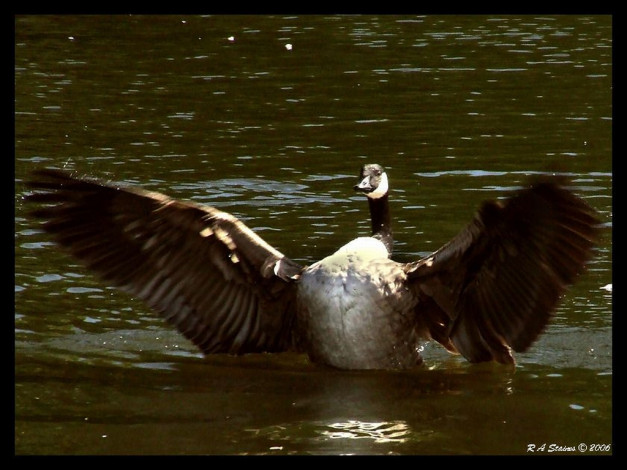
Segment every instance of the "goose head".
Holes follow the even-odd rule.
[[[353,186],[355,190],[364,193],[370,199],[378,199],[388,194],[388,180],[387,175],[382,166],[375,164],[366,164],[361,168],[358,185]]]

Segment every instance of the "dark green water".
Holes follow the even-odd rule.
[[[612,450],[612,293],[605,287],[612,282],[612,17],[458,16],[427,17],[253,16],[222,17],[138,16],[28,16],[15,19],[15,453],[26,454],[526,454],[530,445],[543,454],[611,454]],[[341,372],[310,365],[304,356],[288,354],[205,358],[139,302],[104,285],[51,244],[26,215],[24,178],[36,167],[63,167],[94,176],[136,184],[177,197],[214,205],[242,218],[272,245],[299,262],[311,263],[369,229],[367,203],[351,191],[363,162],[379,162],[390,175],[397,260],[414,259],[438,248],[467,223],[483,199],[501,197],[536,172],[558,171],[570,174],[573,189],[598,210],[606,229],[594,260],[560,305],[553,323],[530,351],[518,355],[516,370],[492,364],[472,365],[432,344],[424,345],[425,366],[410,372]]]

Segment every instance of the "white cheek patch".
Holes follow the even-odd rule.
[[[384,196],[388,193],[388,180],[385,172],[381,174],[379,185],[378,185],[377,189],[367,194],[367,198],[368,197],[372,199],[377,199]]]
[[[367,176],[358,184],[358,188],[361,189],[368,188],[370,185],[369,181],[371,177]]]

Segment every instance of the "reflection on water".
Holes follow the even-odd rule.
[[[612,114],[612,18],[591,16],[308,16],[129,16],[17,16],[15,38],[15,447],[18,454],[391,454],[520,454],[541,441],[573,448],[580,442],[611,444],[612,412]],[[396,259],[404,262],[432,252],[458,232],[485,198],[498,198],[524,183],[529,175],[556,171],[569,175],[573,189],[598,210],[606,230],[587,274],[568,292],[551,325],[529,352],[517,355],[517,368],[469,364],[432,343],[423,345],[424,367],[404,373],[352,373],[318,368],[297,354],[203,357],[190,344],[137,301],[103,284],[57,249],[25,214],[23,182],[34,167],[49,166],[132,184],[225,209],[259,231],[266,241],[305,265],[326,256],[347,241],[370,230],[366,202],[351,191],[360,166],[366,162],[382,163],[391,177]]]
[[[259,439],[267,440],[273,444],[268,447],[268,453],[287,453],[290,448],[305,443],[310,446],[316,446],[337,449],[337,454],[348,455],[359,453],[367,450],[372,453],[394,453],[389,448],[378,450],[376,444],[402,444],[411,439],[424,442],[434,435],[432,430],[421,435],[412,431],[410,426],[406,422],[401,420],[386,422],[364,422],[357,420],[349,420],[341,422],[310,422],[292,423],[284,425],[275,425],[262,429],[245,429]],[[357,443],[353,441],[365,441]]]
[[[320,434],[331,439],[365,439],[372,440],[375,444],[382,443],[401,443],[406,442],[411,433],[410,427],[404,421],[384,422],[363,422],[355,420],[350,420],[345,422],[331,423],[327,425],[332,431],[322,430]]]
[[[526,365],[515,372],[495,365],[471,366],[455,359],[443,368],[400,373],[372,373],[331,371],[313,366],[295,355],[253,355],[240,358],[217,356],[203,360],[185,356],[164,366],[157,351],[116,365],[105,360],[86,362],[67,359],[64,365],[38,355],[22,359],[15,392],[22,398],[16,412],[22,419],[16,426],[16,441],[26,451],[40,453],[90,452],[132,454],[153,453],[222,454],[379,454],[398,453],[443,454],[478,453],[524,453],[527,443],[539,441],[568,443],[576,439],[609,440],[605,429],[612,405],[604,398],[611,390],[611,376],[583,370]]]

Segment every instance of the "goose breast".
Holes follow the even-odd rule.
[[[357,238],[328,257],[314,264],[302,273],[298,292],[299,320],[307,345],[306,349],[313,361],[344,369],[377,369],[414,367],[421,360],[417,350],[418,340],[414,325],[413,308],[416,301],[413,295],[404,285],[405,275],[400,264],[388,259],[386,247],[381,241],[371,238]]]

